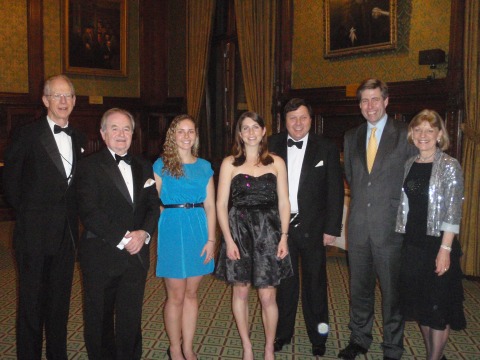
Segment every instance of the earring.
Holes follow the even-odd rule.
[[[440,138],[438,138],[437,141],[437,143],[440,143]]]

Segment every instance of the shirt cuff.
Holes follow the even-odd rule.
[[[118,249],[123,250],[126,245],[128,244],[131,239],[132,238],[126,238],[125,236],[129,234],[131,232],[127,231],[125,235],[118,245],[117,246]]]

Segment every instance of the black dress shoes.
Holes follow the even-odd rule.
[[[347,360],[354,360],[356,356],[362,354],[366,354],[368,350],[359,345],[352,342],[350,342],[347,347],[340,351],[338,355],[338,359],[339,358]]]
[[[285,340],[280,338],[276,338],[274,342],[274,352],[278,352],[282,350],[283,346],[287,344],[290,344],[291,340]]]
[[[322,345],[312,345],[312,352],[313,356],[322,356],[324,355],[326,351],[326,347],[325,344],[320,344]]]

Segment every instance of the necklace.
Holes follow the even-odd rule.
[[[435,154],[435,152],[430,155],[426,157],[422,157],[419,153],[419,155],[417,155],[417,159],[421,162],[426,162],[432,158]]]

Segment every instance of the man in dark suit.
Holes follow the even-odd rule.
[[[85,342],[90,360],[103,359],[128,360],[141,359],[142,350],[141,317],[144,292],[149,262],[149,246],[150,236],[156,228],[159,215],[159,202],[151,164],[140,158],[128,154],[135,125],[132,115],[125,110],[113,108],[107,111],[102,118],[100,131],[106,147],[102,150],[83,160],[79,165],[77,186],[80,218],[85,228],[80,243],[79,249],[85,296],[84,310],[85,326]]]
[[[294,273],[293,277],[282,281],[277,290],[277,299],[279,316],[274,347],[276,351],[280,351],[284,345],[290,343],[293,335],[299,295],[300,276],[299,271],[299,258],[301,258],[302,296],[303,313],[309,338],[312,344],[312,355],[322,356],[325,352],[325,345],[328,333],[328,308],[326,262],[326,245],[331,245],[340,234],[343,209],[344,191],[339,153],[334,143],[315,134],[309,134],[312,121],[312,108],[302,99],[291,99],[284,108],[287,132],[272,136],[269,140],[269,148],[284,159],[288,169],[289,195],[291,206],[291,217],[288,242]]]
[[[351,335],[349,345],[339,353],[338,358],[353,359],[359,354],[365,354],[372,343],[372,330],[374,315],[374,303],[376,280],[378,278],[382,295],[383,331],[383,344],[384,359],[400,359],[403,352],[403,334],[404,326],[399,306],[398,282],[402,241],[402,236],[395,232],[395,222],[400,199],[405,161],[416,153],[415,148],[407,142],[407,124],[388,117],[386,113],[388,102],[388,89],[385,83],[376,79],[369,79],[362,82],[357,91],[360,108],[366,122],[358,127],[348,131],[345,136],[344,148],[345,170],[351,193],[350,209],[348,223],[348,240],[350,272],[350,324]]]
[[[38,121],[21,128],[15,134],[12,142],[6,151],[3,183],[6,196],[16,212],[16,222],[13,240],[18,271],[17,351],[18,359],[40,359],[42,355],[43,332],[45,327],[46,341],[46,355],[48,359],[67,359],[66,341],[68,316],[75,255],[75,244],[78,239],[78,223],[75,191],[74,186],[77,163],[84,145],[84,137],[69,126],[69,117],[75,105],[75,92],[72,82],[65,76],[59,75],[50,78],[45,82],[42,100],[47,109],[47,116]]]

